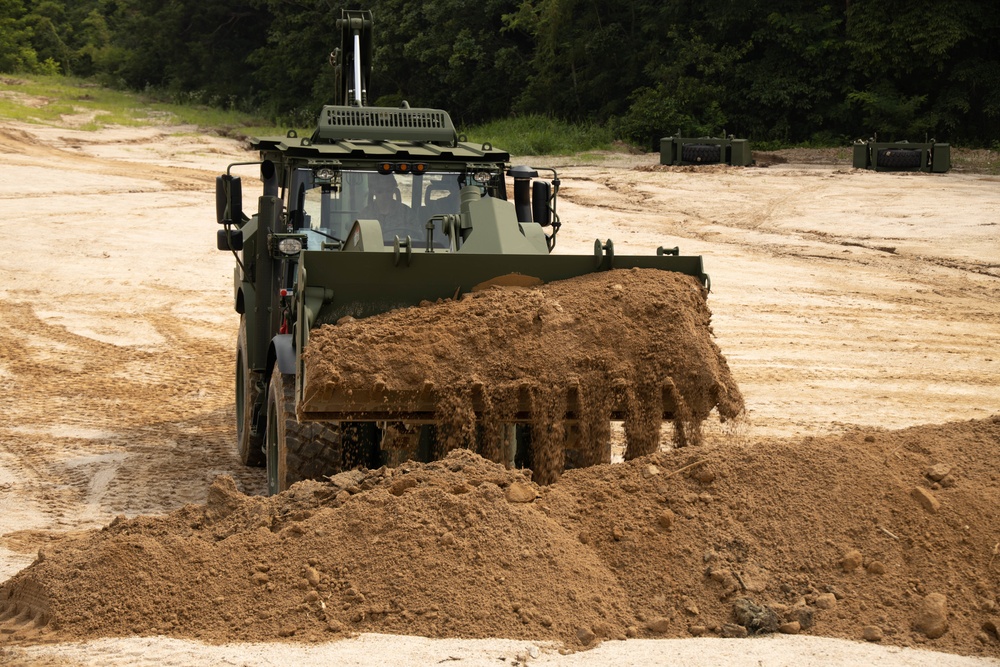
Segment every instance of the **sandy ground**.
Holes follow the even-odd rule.
[[[263,471],[240,467],[233,451],[232,355],[237,320],[231,306],[232,258],[214,249],[214,178],[230,162],[252,159],[237,142],[158,128],[106,130],[98,133],[0,123],[7,176],[0,184],[5,240],[0,252],[0,381],[8,406],[0,420],[0,581],[29,564],[44,543],[68,531],[100,527],[119,514],[162,513],[203,498],[216,474],[231,474],[245,493],[263,492]],[[892,428],[983,417],[1000,412],[1000,290],[998,177],[963,174],[891,174],[855,171],[845,165],[778,164],[765,169],[659,169],[654,156],[597,159],[584,165],[544,158],[525,161],[557,167],[563,183],[559,211],[564,223],[557,252],[591,253],[594,238],[613,239],[618,253],[648,254],[661,245],[704,256],[711,278],[715,333],[748,402],[750,422],[746,438],[841,433],[856,425]],[[393,663],[529,664],[818,664],[979,665],[996,661],[804,636],[749,641],[708,639],[608,642],[590,651],[562,657],[554,648],[522,641],[452,641],[370,635],[325,645],[234,645],[214,647],[166,639],[127,639],[0,649],[0,664],[385,664],[387,654]]]

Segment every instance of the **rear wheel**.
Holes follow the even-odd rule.
[[[265,465],[264,436],[261,420],[264,407],[261,403],[264,379],[263,373],[252,371],[249,366],[247,346],[246,321],[241,316],[237,345],[235,376],[235,394],[237,445],[238,456],[243,465],[259,467]]]
[[[376,467],[380,466],[379,432],[375,424],[362,422],[335,424],[320,422],[298,422],[295,413],[294,376],[284,374],[275,366],[269,387],[267,404],[266,455],[268,490],[270,494],[280,493],[296,482],[307,479],[320,479],[354,467]]]

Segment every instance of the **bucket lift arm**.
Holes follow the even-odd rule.
[[[331,53],[330,60],[335,70],[336,86],[334,105],[346,106],[366,106],[368,85],[371,76],[372,60],[372,14],[370,10],[348,10],[344,9],[336,27],[341,31],[341,46]]]

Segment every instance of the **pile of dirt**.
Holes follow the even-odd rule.
[[[705,290],[695,278],[671,271],[646,269],[605,271],[534,287],[495,287],[466,294],[459,300],[442,300],[359,320],[351,318],[313,330],[305,356],[304,406],[336,398],[355,403],[357,411],[384,405],[386,395],[425,396],[436,414],[443,445],[440,455],[459,447],[474,449],[490,460],[502,461],[502,424],[512,421],[519,405],[528,404],[533,423],[534,481],[549,484],[562,471],[568,411],[580,419],[580,448],[584,465],[610,461],[609,426],[613,412],[624,412],[627,459],[652,453],[659,447],[663,413],[673,414],[676,444],[698,443],[700,425],[714,409],[725,420],[741,415],[744,400],[718,347],[713,343]],[[401,409],[410,408],[411,398],[393,399]]]
[[[745,167],[718,163],[712,164],[665,165],[662,164],[650,165],[642,165],[634,168],[635,171],[646,172],[696,173],[711,174],[715,174],[724,173],[730,170],[737,169],[742,169]]]
[[[994,462],[1000,439],[1000,415],[991,419],[890,431],[859,431],[843,437],[772,441],[751,447],[734,444],[674,449],[624,463],[567,471],[556,484],[538,487],[528,477],[461,449],[436,462],[340,474],[327,483],[306,481],[273,498],[243,496],[228,476],[217,479],[204,506],[191,505],[162,517],[119,518],[102,530],[62,540],[41,551],[36,562],[0,587],[0,629],[14,641],[64,640],[136,634],[197,638],[207,642],[279,640],[314,641],[363,632],[470,638],[502,637],[559,641],[572,650],[627,637],[740,636],[772,632],[802,633],[925,647],[957,653],[1000,657],[1000,557],[1000,476]]]

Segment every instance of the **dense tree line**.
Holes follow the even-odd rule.
[[[406,98],[412,105],[445,107],[459,122],[469,124],[520,113],[543,113],[564,119],[609,124],[620,136],[642,143],[680,130],[686,135],[729,133],[759,141],[835,141],[878,134],[887,139],[923,140],[926,135],[958,143],[990,145],[1000,139],[1000,51],[993,46],[1000,31],[1000,4],[992,0],[842,0],[836,5],[787,0],[591,0],[369,0],[348,6],[372,9],[375,17],[375,59],[370,100],[393,105]],[[114,86],[162,91],[181,99],[262,112],[285,121],[305,122],[333,96],[334,78],[326,57],[340,43],[335,24],[341,5],[323,0],[0,0],[0,72],[62,73],[98,79]]]

